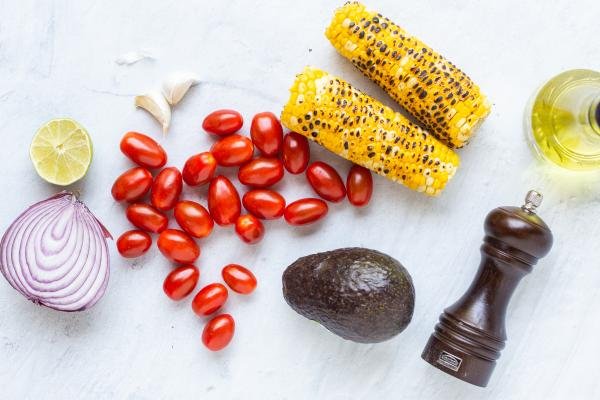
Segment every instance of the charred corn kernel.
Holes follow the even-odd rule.
[[[349,59],[357,68],[383,88],[393,98],[427,128],[434,135],[452,147],[461,147],[466,144],[478,126],[490,111],[491,105],[470,78],[454,65],[417,38],[411,35],[380,14],[367,10],[364,5],[353,1],[338,9],[326,31],[327,37],[341,55]]]
[[[459,157],[445,145],[411,122],[407,118],[354,88],[350,84],[319,69],[307,67],[296,79],[291,89],[291,95],[282,112],[281,121],[286,127],[305,136],[344,158],[418,191],[431,195],[438,195],[455,172],[459,164]]]

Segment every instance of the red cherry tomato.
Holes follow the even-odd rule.
[[[120,141],[120,148],[123,153],[134,162],[139,165],[146,168],[158,168],[162,167],[166,164],[167,158],[166,152],[164,150],[155,140],[144,134],[136,132],[127,132]]]
[[[210,213],[214,221],[219,225],[223,226],[233,224],[235,223],[241,212],[241,204],[239,195],[236,189],[229,179],[223,176],[218,176],[212,180],[209,186],[208,197],[208,205]]]
[[[143,255],[151,247],[152,240],[149,234],[140,230],[131,230],[122,234],[117,240],[117,248],[122,257],[129,258],[134,258]]]
[[[214,157],[211,152],[203,152],[190,157],[186,162],[182,171],[183,179],[188,185],[193,186],[202,185],[208,183],[213,178],[217,165],[216,159]]]
[[[200,316],[206,316],[215,312],[225,303],[228,297],[228,291],[226,287],[219,283],[213,283],[204,287],[197,293],[192,302],[192,308],[195,313]]]
[[[183,230],[190,235],[197,238],[203,238],[209,236],[213,229],[214,223],[212,218],[207,210],[201,205],[192,201],[179,201],[175,207],[174,212],[175,219]]]
[[[235,323],[233,318],[228,314],[221,314],[210,320],[205,327],[202,334],[202,342],[210,351],[217,351],[221,350],[229,344],[233,337],[235,329]]]
[[[371,198],[373,190],[373,182],[371,172],[367,169],[358,165],[354,165],[349,172],[346,185],[349,202],[355,206],[360,207],[367,205]]]
[[[239,166],[251,160],[254,153],[254,147],[251,140],[247,137],[236,134],[222,138],[211,146],[211,152],[219,165],[227,167],[230,166]]]
[[[164,231],[168,225],[168,219],[164,214],[153,207],[149,205],[141,203],[135,203],[128,206],[126,210],[126,217],[133,225],[142,230],[154,233],[159,233]]]
[[[222,270],[222,278],[231,289],[236,292],[242,294],[249,294],[254,291],[257,285],[257,279],[251,271],[241,265],[235,264],[228,264]]]
[[[258,157],[240,167],[238,174],[238,178],[241,183],[248,186],[258,187],[261,188],[270,186],[276,183],[282,179],[284,175],[283,163],[277,158]]]
[[[164,256],[173,262],[183,264],[193,264],[200,255],[200,248],[192,238],[184,232],[176,229],[165,229],[159,236],[157,243],[159,249]]]
[[[183,184],[182,180],[182,176],[179,170],[174,167],[168,167],[161,170],[154,180],[151,190],[151,202],[154,207],[161,211],[166,211],[175,207],[181,193]]]
[[[306,172],[306,175],[310,184],[318,195],[324,199],[333,202],[339,202],[343,200],[346,194],[346,190],[342,179],[335,169],[326,163],[318,161],[309,166]]]
[[[266,156],[275,156],[280,152],[283,140],[283,130],[280,122],[272,112],[262,112],[254,116],[251,126],[251,137],[254,144],[259,150],[263,154]]]
[[[258,218],[265,219],[276,219],[281,217],[284,213],[286,203],[284,198],[277,192],[270,190],[253,190],[246,193],[243,197],[243,204],[247,211]]]
[[[143,197],[149,190],[152,184],[152,176],[149,171],[141,167],[135,167],[128,170],[119,176],[113,184],[111,191],[113,198],[117,201],[134,201]]]
[[[286,170],[293,174],[299,174],[305,171],[308,165],[310,158],[310,152],[309,143],[306,137],[294,132],[290,132],[284,136],[282,160]]]
[[[185,265],[176,268],[169,273],[165,279],[163,285],[163,290],[167,296],[173,300],[177,301],[182,299],[191,293],[196,286],[199,279],[199,269],[193,265]]]
[[[204,130],[214,135],[221,136],[227,136],[240,130],[243,124],[243,119],[241,114],[235,110],[224,109],[218,110],[211,113],[204,119],[202,126]]]
[[[328,211],[328,207],[326,202],[322,200],[314,198],[306,198],[295,201],[287,206],[284,213],[284,217],[287,222],[292,225],[303,225],[312,223],[324,217]]]
[[[262,240],[265,231],[264,226],[261,221],[251,214],[247,214],[239,217],[236,222],[235,229],[236,233],[245,243],[249,244],[253,244],[257,243]]]

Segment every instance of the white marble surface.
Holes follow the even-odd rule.
[[[413,1],[369,0],[369,5],[391,17],[457,63],[479,83],[495,105],[492,113],[471,145],[460,152],[464,164],[441,198],[432,200],[378,177],[371,207],[359,211],[346,204],[333,206],[327,221],[311,228],[292,229],[280,221],[267,224],[266,240],[255,248],[242,245],[230,229],[220,229],[202,244],[202,285],[219,279],[220,267],[232,261],[247,264],[260,278],[260,289],[251,297],[232,296],[226,308],[237,320],[236,338],[226,350],[216,354],[206,351],[199,342],[203,322],[190,311],[189,299],[173,305],[161,291],[162,280],[171,267],[155,250],[134,264],[120,258],[112,248],[112,276],[106,296],[93,310],[69,315],[34,306],[16,294],[3,279],[0,285],[0,397],[4,399],[418,399],[599,399],[600,305],[600,177],[596,174],[574,175],[539,165],[532,158],[522,133],[522,111],[531,92],[545,79],[567,68],[600,66],[600,3],[595,0],[526,1]],[[176,110],[170,135],[161,141],[170,154],[170,163],[181,167],[187,156],[211,145],[199,127],[204,114],[218,107],[238,108],[249,119],[255,111],[280,110],[295,73],[308,63],[340,75],[391,105],[391,100],[338,56],[322,34],[332,12],[342,1],[320,0],[292,1],[67,1],[1,0],[0,49],[1,181],[0,226],[3,230],[26,206],[57,191],[37,177],[28,158],[28,145],[35,130],[51,117],[71,116],[86,126],[94,139],[95,159],[85,180],[76,185],[83,199],[116,236],[128,227],[121,205],[114,203],[109,192],[113,179],[131,164],[118,152],[118,141],[126,130],[140,130],[160,138],[158,126],[144,112],[134,109],[132,96],[158,84],[167,73],[178,69],[198,71],[204,81]],[[424,363],[419,357],[441,310],[464,291],[478,263],[483,217],[494,206],[519,204],[529,188],[539,188],[546,197],[540,213],[556,234],[555,248],[520,285],[511,304],[508,325],[509,342],[488,388],[480,389],[455,380]],[[344,341],[293,312],[282,299],[280,278],[284,267],[303,254],[345,246],[366,246],[386,252],[403,262],[413,276],[418,296],[414,318],[407,330],[387,343],[362,346]],[[302,177],[293,177],[279,187],[289,200],[312,193]],[[121,54],[144,48],[156,57],[128,67],[114,64]],[[327,160],[345,173],[350,164],[313,147],[314,158]],[[206,201],[203,190],[192,190],[185,195]]]

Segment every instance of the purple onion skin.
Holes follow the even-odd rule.
[[[69,192],[62,192],[27,208],[12,224],[4,234],[0,243],[0,271],[12,287],[32,302],[57,310],[69,312],[86,310],[98,302],[105,292],[110,274],[110,259],[107,240],[112,238],[109,232],[77,197]]]

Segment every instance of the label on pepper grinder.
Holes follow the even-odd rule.
[[[462,362],[462,359],[454,355],[449,353],[446,351],[442,351],[439,356],[437,362],[442,365],[454,371],[458,371]]]

